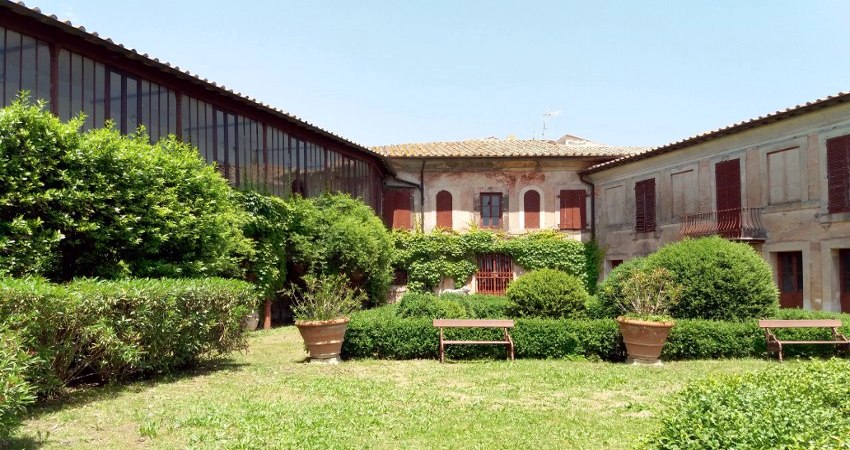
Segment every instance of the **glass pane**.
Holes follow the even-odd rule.
[[[71,94],[70,113],[72,117],[76,117],[79,113],[83,112],[83,93],[85,89],[83,78],[83,65],[82,56],[75,54],[71,54],[71,75],[70,90]]]
[[[138,119],[139,120],[139,124],[145,126],[147,135],[151,137],[151,120],[152,118],[150,110],[150,95],[151,86],[149,82],[145,80],[141,80],[140,84],[138,100],[141,114]]]
[[[105,120],[106,79],[106,72],[103,64],[95,63],[94,72],[94,89],[93,94],[91,97],[93,103],[94,119],[94,123],[95,127],[103,127]]]
[[[38,86],[36,94],[38,98],[50,102],[50,53],[49,46],[41,42],[38,43],[37,58],[38,58],[37,65],[37,82]],[[2,67],[0,67],[0,73],[2,73]],[[0,53],[0,58],[2,58],[2,53]],[[0,35],[0,39],[2,39],[2,35]]]
[[[122,96],[122,79],[120,75],[114,72],[109,72],[109,119],[113,121],[115,129],[122,131],[124,130],[122,115],[122,104],[121,100]]]
[[[130,134],[135,133],[140,123],[139,120],[139,113],[138,109],[139,105],[139,83],[137,79],[126,77],[126,128],[125,133]]]
[[[6,35],[5,73],[6,77],[5,89],[6,97],[4,105],[8,105],[12,101],[18,97],[21,86],[20,83],[20,75],[21,69],[20,65],[21,49],[21,35],[8,29]]]
[[[5,66],[6,44],[5,40],[6,32],[5,28],[0,27],[0,106],[5,106],[6,97],[5,92],[6,77],[5,72]]]
[[[21,74],[21,90],[25,90],[29,92],[32,101],[37,94],[37,78],[36,69],[37,63],[36,44],[36,40],[27,36],[22,36],[21,50],[22,54],[21,65],[22,69]]]
[[[176,95],[172,90],[167,90],[168,112],[168,125],[167,134],[176,134],[177,128],[177,104]]]
[[[213,113],[213,109],[210,104],[203,102],[199,102],[199,114],[203,113],[205,116],[205,120],[201,120],[203,133],[207,136],[201,138],[201,140],[206,149],[207,159],[208,162],[212,162],[216,160],[215,155],[214,130]]]
[[[86,116],[85,128],[89,129],[94,128],[96,119],[95,115],[93,99],[96,93],[94,60],[83,58],[83,65],[82,69],[83,73],[83,101],[81,107]]]

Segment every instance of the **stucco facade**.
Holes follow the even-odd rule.
[[[595,224],[597,239],[606,253],[606,274],[616,262],[648,254],[666,243],[683,238],[683,215],[717,211],[717,163],[739,159],[741,195],[740,208],[754,208],[766,234],[761,238],[747,239],[773,267],[777,283],[782,287],[781,255],[801,255],[803,307],[807,309],[841,311],[841,292],[839,250],[850,249],[850,213],[829,213],[826,154],[827,140],[850,134],[850,104],[840,103],[835,105],[710,139],[668,152],[645,158],[590,170],[585,176],[595,185],[596,220]],[[642,233],[635,230],[635,182],[655,179],[656,230]]]

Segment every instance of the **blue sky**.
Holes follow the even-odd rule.
[[[569,133],[612,145],[657,145],[850,89],[850,1],[617,1],[296,1],[217,2],[190,0],[127,2],[93,0],[29,0],[25,3],[102,35],[270,104],[365,146],[489,137],[541,138],[544,112],[562,111],[547,121],[546,139]]]

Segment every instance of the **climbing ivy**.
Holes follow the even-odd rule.
[[[544,231],[518,236],[513,236],[481,229],[474,229],[464,234],[449,230],[437,230],[427,233],[398,230],[392,233],[396,249],[393,264],[396,269],[408,272],[408,288],[415,291],[432,290],[444,278],[452,278],[457,286],[464,285],[477,269],[475,259],[477,255],[492,253],[509,254],[515,263],[527,270],[548,268],[560,270],[581,278],[590,292],[594,293],[601,254],[595,242],[584,244],[556,231]]]

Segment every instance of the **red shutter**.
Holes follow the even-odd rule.
[[[644,232],[645,220],[644,183],[641,181],[635,183],[635,228],[637,232]]]
[[[586,223],[586,192],[583,190],[560,190],[560,228],[563,230],[583,230]]]
[[[540,196],[538,192],[533,190],[529,190],[524,195],[524,229],[540,229]]]
[[[717,163],[715,167],[716,195],[716,207],[718,211],[733,210],[741,209],[741,184],[740,163],[740,159],[734,159]]]
[[[384,191],[383,214],[384,222],[388,228],[397,229],[411,229],[411,219],[412,199],[410,190],[406,189],[394,189]]]
[[[452,229],[453,225],[452,220],[452,212],[453,208],[452,203],[452,195],[446,191],[440,191],[436,197],[436,207],[437,213],[436,226],[440,228]]]
[[[850,183],[850,163],[848,155],[850,152],[850,135],[832,139],[827,141],[827,167],[828,189],[828,207],[830,213],[845,212],[850,211]]]

